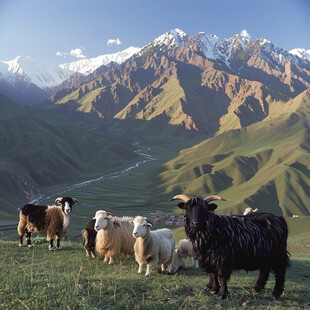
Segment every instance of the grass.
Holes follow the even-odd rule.
[[[238,309],[242,308],[249,309],[301,309],[310,307],[310,298],[308,291],[310,281],[309,276],[310,254],[297,254],[292,257],[293,263],[287,274],[285,294],[278,301],[270,297],[275,279],[271,276],[264,291],[258,294],[253,294],[250,289],[255,283],[258,272],[235,272],[229,283],[230,297],[226,300],[220,300],[216,297],[202,291],[207,281],[206,275],[199,269],[190,268],[172,276],[156,273],[156,269],[149,278],[137,274],[138,265],[133,259],[117,258],[114,266],[106,265],[99,258],[93,259],[87,258],[81,243],[63,242],[63,250],[49,252],[46,244],[36,244],[32,250],[25,247],[19,248],[17,242],[7,241],[0,241],[0,309],[7,309],[171,309]]]

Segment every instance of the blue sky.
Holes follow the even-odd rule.
[[[245,29],[253,40],[262,37],[285,49],[301,48],[310,49],[310,0],[222,0],[206,1],[198,0],[70,0],[0,0],[0,60],[10,60],[19,55],[26,56],[31,56],[46,66],[54,66],[61,63],[74,61],[86,57],[94,57],[104,54],[114,53],[130,46],[142,47],[160,35],[171,29],[179,28],[193,37],[201,31],[210,34],[215,34],[221,38],[228,38]]]

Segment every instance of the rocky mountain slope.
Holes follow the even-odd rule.
[[[275,102],[287,101],[310,87],[310,61],[292,54],[263,39],[251,41],[238,35],[228,39],[221,39],[201,33],[192,38],[177,28],[157,38],[119,66],[101,67],[80,84],[68,88],[50,98],[50,102],[65,110],[70,106],[79,111],[83,111],[105,119],[134,119],[149,120],[159,117],[165,117],[168,124],[180,126],[186,129],[204,132],[210,136],[230,129],[244,127],[260,121],[267,117]]]
[[[262,211],[290,216],[297,215],[310,215],[310,183],[309,179],[310,173],[309,167],[310,159],[310,91],[307,90],[288,102],[281,112],[274,112],[266,119],[245,128],[230,130],[218,135],[191,148],[181,151],[179,156],[168,162],[160,175],[162,181],[160,188],[167,193],[175,194],[182,193],[193,195],[205,195],[211,193],[216,193],[227,199],[226,204],[222,203],[220,213],[224,212],[229,214],[242,213],[246,207],[258,208]]]
[[[84,77],[92,73],[101,66],[114,62],[119,64],[131,57],[135,53],[141,49],[134,47],[130,47],[114,54],[107,54],[92,58],[84,59],[69,63],[62,64],[54,68],[47,68],[29,56],[25,57],[19,56],[10,61],[0,61],[0,92],[6,95],[13,100],[21,104],[28,105],[37,104],[59,89],[69,85],[72,80],[72,76],[75,76],[75,81],[77,75]]]

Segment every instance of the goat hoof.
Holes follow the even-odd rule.
[[[208,285],[206,285],[204,289],[206,291],[211,291],[212,287]]]
[[[19,245],[19,247],[22,247],[23,246],[20,242]]]
[[[218,298],[222,299],[226,299],[227,297],[227,295],[218,295]]]
[[[53,249],[53,247],[49,246],[49,250],[52,251]]]
[[[61,250],[63,248],[59,247],[56,247],[56,250]]]
[[[280,292],[280,294],[278,293],[273,292],[271,296],[271,297],[276,299],[280,298],[281,294]]]
[[[28,248],[31,249],[33,248],[33,245],[28,245]]]

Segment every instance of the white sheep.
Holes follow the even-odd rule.
[[[187,239],[181,239],[176,250],[176,252],[179,257],[184,259],[188,257],[191,257],[193,262],[195,266],[195,268],[198,268],[198,260],[193,257],[195,256],[194,253],[193,246],[191,241]]]
[[[96,212],[94,219],[96,220],[94,227],[97,232],[96,241],[96,249],[100,256],[105,257],[104,262],[107,262],[109,259],[109,265],[114,263],[113,257],[123,254],[127,257],[133,256],[134,250],[134,246],[135,240],[132,235],[133,228],[128,222],[134,218],[130,217],[113,217],[111,213],[103,210],[100,210]]]
[[[243,214],[244,215],[253,214],[259,212],[259,209],[257,208],[253,210],[250,206],[249,208],[246,208]]]
[[[57,242],[56,249],[60,249],[60,240],[62,239],[69,229],[70,221],[70,215],[72,207],[75,203],[79,203],[77,199],[68,197],[60,197],[55,200],[55,205],[50,206],[42,205],[26,204],[21,208],[19,216],[18,233],[20,237],[20,241],[19,245],[22,246],[23,242],[23,236],[26,234],[28,248],[32,248],[31,239],[31,233],[36,233],[40,235],[44,235],[47,234],[47,239],[50,243],[49,246],[49,250],[53,250],[53,241],[55,237]]]
[[[145,263],[147,264],[147,268],[145,276],[151,275],[151,269],[153,265],[161,264],[161,270],[164,272],[171,273],[172,269],[172,264],[174,259],[175,249],[175,238],[172,231],[169,229],[164,228],[153,231],[150,230],[150,227],[152,227],[152,223],[145,217],[137,216],[134,220],[129,222],[134,226],[133,235],[136,240],[134,247],[135,254],[135,258],[139,265],[138,274],[142,273],[143,265]]]

